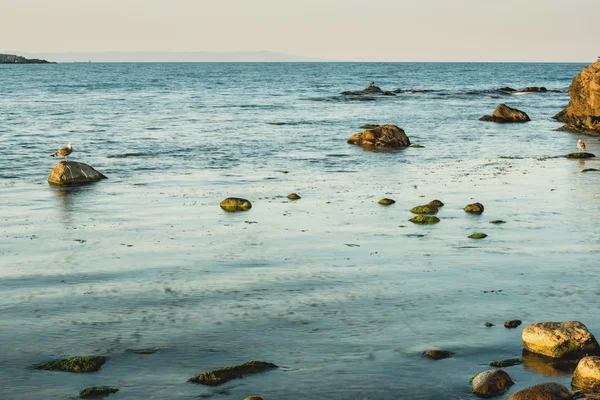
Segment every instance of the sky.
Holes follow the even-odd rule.
[[[590,62],[600,55],[600,34],[597,27],[597,19],[600,14],[600,0],[288,0],[6,0],[0,0],[0,52],[16,51],[31,54],[39,53],[168,51],[173,52],[214,52],[269,51],[329,60],[352,61],[506,61]]]

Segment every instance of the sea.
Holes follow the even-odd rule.
[[[562,125],[551,118],[569,103],[568,86],[586,64],[536,63],[66,63],[57,65],[0,65],[0,399],[76,399],[80,390],[95,385],[120,389],[110,399],[243,399],[254,394],[266,400],[311,399],[377,400],[398,399],[475,399],[469,384],[471,376],[489,369],[492,361],[523,357],[521,335],[524,326],[543,321],[581,321],[596,335],[600,334],[600,183],[600,159],[573,160],[562,157],[577,150],[576,141],[583,138],[589,152],[600,156],[598,137],[556,131]],[[74,146],[69,160],[87,163],[109,178],[90,185],[66,188],[50,186],[46,179],[58,159],[48,156],[67,144]],[[415,146],[393,151],[370,150],[346,143],[365,124],[393,124],[402,128]],[[571,372],[525,356],[523,364],[505,368],[515,383],[499,400],[529,385],[553,381],[570,387]],[[187,381],[196,374],[252,360],[271,362],[280,368],[211,387]],[[85,355],[106,356],[106,363],[95,374],[40,370],[35,367],[52,360]],[[532,121],[521,124],[500,124],[478,121],[502,103],[526,112]],[[435,225],[413,225],[411,209],[435,199],[444,202]],[[243,197],[253,204],[248,212],[227,213],[218,206],[226,197]],[[341,95],[345,91],[360,91],[372,82],[394,96]],[[431,360],[422,354],[431,349],[450,351],[449,359]],[[482,215],[467,214],[462,208],[477,201],[485,206]],[[519,92],[529,86],[547,87],[548,93]],[[505,320],[522,320],[518,328],[504,328]],[[474,231],[488,234],[485,239],[468,239]],[[391,206],[377,204],[382,197],[396,200]],[[289,193],[298,193],[300,200],[288,200]]]

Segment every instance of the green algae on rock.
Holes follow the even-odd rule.
[[[509,320],[504,322],[504,326],[507,328],[515,328],[522,324],[522,321],[520,320]]]
[[[595,156],[594,154],[585,152],[574,152],[576,153],[572,153],[565,155],[566,158],[571,159],[583,159],[594,158]]]
[[[94,397],[105,396],[118,392],[118,389],[109,387],[107,386],[100,386],[98,387],[91,387],[84,389],[83,390],[79,392],[79,397],[82,398]]]
[[[440,220],[440,219],[434,216],[420,215],[418,215],[408,220],[416,224],[435,224],[441,221]]]
[[[42,370],[63,371],[79,373],[91,372],[95,372],[99,370],[105,362],[107,358],[100,356],[82,356],[67,359],[55,360],[39,366],[37,368]]]
[[[220,203],[220,207],[224,210],[228,212],[246,211],[251,209],[252,205],[250,201],[242,198],[229,197],[231,198],[227,198]]]
[[[280,368],[276,365],[271,363],[259,361],[250,361],[243,364],[235,366],[227,367],[207,372],[201,373],[189,379],[189,381],[210,386],[216,386],[237,378],[241,378],[246,375],[255,374],[277,368]]]
[[[503,220],[492,220],[494,221],[490,221],[490,223],[495,224],[503,224],[507,222]]]
[[[287,198],[291,200],[297,200],[302,198],[298,195],[299,194],[294,193],[291,193],[287,195]]]
[[[436,360],[445,359],[451,357],[451,352],[443,350],[428,350],[423,353],[423,355],[429,358]]]
[[[468,213],[477,214],[482,214],[484,210],[484,206],[480,203],[471,203],[473,204],[468,204],[468,205],[464,207],[464,211]]]
[[[468,238],[473,239],[482,239],[487,237],[487,234],[479,232],[477,232],[468,236]]]
[[[432,205],[428,204],[426,205],[422,205],[414,207],[410,210],[412,213],[419,214],[435,214],[438,212],[438,208]]]
[[[512,358],[514,359],[509,359],[498,361],[494,361],[489,363],[489,365],[493,367],[500,368],[512,366],[519,365],[523,363],[523,360],[520,358]]]
[[[395,200],[387,198],[383,198],[379,200],[378,203],[382,205],[391,205],[395,203]]]
[[[443,205],[445,204],[441,201],[436,199],[431,201],[427,204],[438,208],[445,206]]]

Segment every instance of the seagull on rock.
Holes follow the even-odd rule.
[[[65,147],[61,148],[55,153],[50,155],[51,157],[62,156],[63,156],[65,161],[68,161],[66,157],[72,153],[72,146],[71,144],[67,144]]]

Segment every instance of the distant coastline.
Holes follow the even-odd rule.
[[[0,64],[52,64],[56,62],[51,62],[44,59],[31,58],[26,58],[22,56],[19,56],[11,54],[4,54],[0,53]]]

